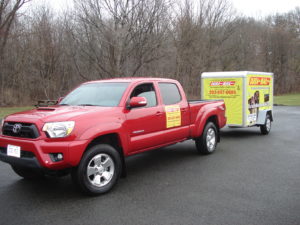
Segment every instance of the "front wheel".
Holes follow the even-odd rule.
[[[200,154],[210,154],[214,152],[217,146],[217,142],[218,134],[217,129],[214,123],[212,122],[208,122],[205,127],[203,132],[202,136],[196,139],[195,142],[197,150]]]
[[[97,195],[105,193],[111,190],[117,182],[120,176],[121,171],[122,167],[120,156],[118,152],[112,146],[105,144],[99,144],[89,149],[84,155],[78,167],[74,168],[72,172],[72,179],[80,188],[84,192],[91,195]]]
[[[261,133],[264,135],[270,134],[269,133],[271,130],[271,119],[269,114],[267,114],[265,122],[265,124],[260,126]]]

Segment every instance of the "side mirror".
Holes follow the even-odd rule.
[[[142,107],[147,105],[147,101],[145,97],[132,97],[130,100],[129,104],[129,108],[133,108]]]
[[[59,97],[58,101],[57,99],[57,104],[58,104],[65,98],[63,97]]]

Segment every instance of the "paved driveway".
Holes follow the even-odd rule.
[[[222,139],[215,154],[208,156],[200,156],[195,153],[194,143],[190,141],[159,150],[138,155],[127,159],[128,167],[128,177],[121,180],[115,189],[107,195],[92,198],[81,195],[72,184],[69,177],[33,182],[29,182],[21,179],[15,175],[7,164],[0,163],[0,224],[70,224],[74,225],[79,224],[122,224],[153,225],[160,224],[164,225],[171,224],[246,224],[295,225],[300,224],[300,149],[299,145],[300,135],[300,107],[275,107],[275,120],[271,133],[267,136],[261,136],[258,128],[240,129],[223,129],[222,134]]]

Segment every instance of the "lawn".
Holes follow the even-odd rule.
[[[274,99],[274,104],[277,104],[291,106],[300,106],[300,93],[296,93],[298,94],[290,94],[279,96],[275,96]],[[0,110],[0,119],[7,115],[17,112],[28,110],[34,108],[33,106],[28,106],[26,107],[1,107]]]
[[[300,93],[296,93],[298,94],[290,94],[279,96],[275,96],[274,99],[274,104],[278,104],[290,106],[300,106]]]
[[[7,115],[17,112],[19,112],[27,110],[34,108],[33,106],[29,106],[25,107],[1,107],[0,110],[0,119]]]

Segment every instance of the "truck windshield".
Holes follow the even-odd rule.
[[[69,105],[76,106],[74,105],[91,106],[98,106],[111,107],[118,106],[122,96],[127,87],[129,83],[123,82],[118,83],[108,82],[101,83],[94,83],[84,84],[80,86],[67,95],[58,105]]]

